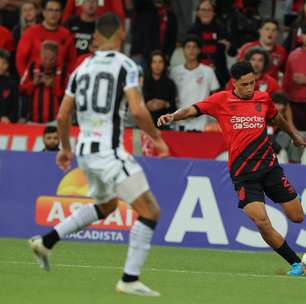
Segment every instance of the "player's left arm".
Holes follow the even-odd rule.
[[[306,141],[297,131],[292,125],[290,125],[280,113],[277,113],[273,120],[273,123],[279,128],[284,131],[291,137],[293,141],[296,146],[306,146]]]
[[[58,165],[62,170],[66,170],[70,168],[71,163],[73,156],[70,141],[70,131],[72,116],[73,111],[75,102],[75,98],[66,94],[64,97],[60,107],[59,112],[57,116],[57,124],[60,141],[62,146],[62,150],[58,152],[57,156],[56,161]]]

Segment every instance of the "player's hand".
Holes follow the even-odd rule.
[[[167,145],[164,140],[160,137],[157,139],[152,139],[153,141],[154,146],[159,152],[159,157],[168,157],[169,155],[169,149]]]
[[[306,147],[306,140],[300,135],[299,134],[295,134],[294,138],[292,138],[294,145],[298,147],[302,146]]]
[[[173,120],[174,122],[174,114],[167,114],[160,116],[157,122],[157,126],[159,127],[166,124],[171,123]]]
[[[61,169],[64,171],[66,171],[70,169],[72,160],[73,160],[73,153],[70,151],[60,150],[57,154],[56,158],[56,162],[60,169]]]

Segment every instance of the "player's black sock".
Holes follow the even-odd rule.
[[[122,277],[122,281],[125,282],[133,282],[138,280],[140,278],[137,276],[131,275],[124,273]]]
[[[301,260],[296,254],[288,245],[286,241],[284,241],[284,242],[280,248],[276,249],[273,249],[281,256],[291,265],[294,263],[300,263],[301,261]]]
[[[53,229],[47,234],[43,236],[42,241],[44,246],[49,249],[52,249],[55,244],[60,240],[60,238],[56,230]]]

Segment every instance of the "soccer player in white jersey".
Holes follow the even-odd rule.
[[[76,152],[78,164],[87,176],[91,196],[95,198],[97,203],[86,205],[57,225],[50,232],[43,236],[33,237],[29,243],[42,268],[49,271],[48,255],[55,244],[66,235],[81,230],[90,224],[100,219],[104,219],[116,209],[119,198],[129,203],[140,216],[131,229],[128,252],[123,274],[116,287],[117,291],[131,294],[151,296],[159,296],[158,292],[151,289],[139,281],[140,272],[148,254],[153,233],[160,214],[160,209],[151,192],[142,168],[137,163],[132,156],[125,151],[122,140],[123,126],[123,117],[125,105],[122,98],[125,94],[130,109],[140,127],[151,136],[161,156],[167,156],[169,152],[167,146],[156,129],[146,108],[139,90],[138,69],[134,62],[118,51],[124,35],[118,17],[110,12],[97,19],[95,39],[99,46],[99,50],[80,65],[71,76],[57,119],[62,149],[57,156],[57,164],[64,170],[69,169],[73,156],[69,140],[69,133],[72,111],[76,107],[80,131]]]

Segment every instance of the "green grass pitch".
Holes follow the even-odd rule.
[[[44,272],[37,266],[25,240],[0,239],[0,304],[126,304],[161,304],[227,304],[245,303],[260,304],[293,304],[306,303],[306,278],[293,278],[283,275],[289,268],[275,253],[262,253],[199,249],[185,249],[173,247],[161,247],[153,246],[150,256],[143,270],[142,281],[163,294],[160,298],[148,298],[118,294],[114,291],[114,287],[121,274],[126,253],[127,245],[68,242],[63,242],[59,244],[50,257],[51,267],[51,273]]]

